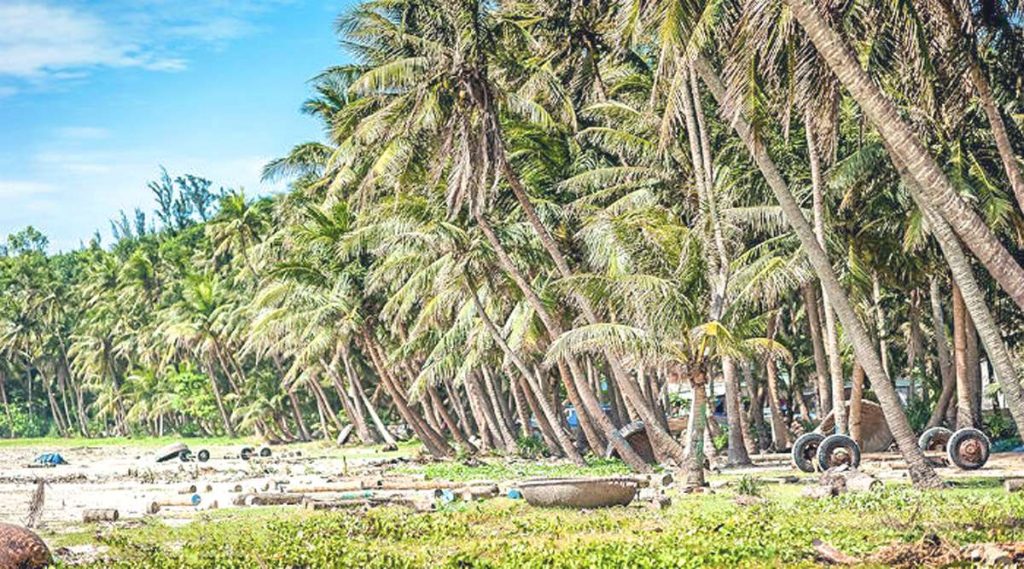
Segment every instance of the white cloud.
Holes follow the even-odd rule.
[[[33,181],[11,180],[0,180],[0,199],[18,199],[31,198],[52,193],[55,188],[51,185],[46,183]]]
[[[125,41],[119,33],[97,16],[86,11],[37,3],[20,3],[0,4],[0,74],[23,78],[41,78],[55,72],[96,67],[136,67],[160,64],[160,59],[130,41]]]

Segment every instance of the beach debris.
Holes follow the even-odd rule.
[[[117,521],[120,516],[118,509],[108,508],[100,508],[98,509],[85,509],[82,513],[82,519],[84,523],[92,523],[104,521],[110,522]]]
[[[156,451],[155,456],[156,462],[161,463],[180,457],[184,453],[189,452],[188,446],[181,442],[176,442],[162,447]]]
[[[61,454],[53,452],[54,453],[43,453],[39,455],[34,459],[33,464],[43,466],[50,466],[67,465],[68,463]]]
[[[201,504],[202,500],[200,495],[194,494],[187,498],[174,497],[155,500],[150,503],[146,509],[149,514],[155,514],[168,507],[195,507]]]
[[[49,566],[53,560],[49,549],[43,540],[36,534],[29,529],[11,524],[0,523],[0,568],[23,569],[39,569]]]

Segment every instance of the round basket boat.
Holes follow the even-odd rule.
[[[863,442],[862,447],[862,452],[884,452],[891,446],[894,440],[886,422],[881,407],[876,403],[866,400],[862,402],[861,429]],[[816,431],[828,434],[832,433],[835,425],[833,413],[829,411]],[[846,406],[849,414],[849,401]]]
[[[623,477],[608,477],[606,478],[553,478],[528,480],[518,486],[525,500],[533,506],[546,507],[561,507],[586,509],[608,507],[629,504],[635,497],[638,486],[637,481]]]

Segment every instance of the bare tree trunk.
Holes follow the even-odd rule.
[[[207,358],[204,362],[206,370],[215,399],[216,404],[226,432],[229,437],[234,438],[236,435],[234,428],[230,420],[223,402],[219,386],[217,384],[216,377],[213,371],[213,367]]]
[[[691,389],[693,396],[690,412],[690,418],[688,432],[688,443],[687,447],[688,453],[686,465],[686,484],[690,487],[701,487],[706,485],[704,474],[704,435],[706,427],[706,411],[707,403],[706,386],[701,377],[694,377],[691,381]]]
[[[286,392],[291,410],[302,441],[310,441],[311,439],[310,433],[303,418],[297,395],[295,393],[294,389],[287,389]]]

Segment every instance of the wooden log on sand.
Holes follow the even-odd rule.
[[[289,486],[288,488],[289,492],[310,494],[311,493],[324,493],[347,492],[367,489],[360,480],[348,481],[330,484],[302,486],[303,485]]]
[[[91,523],[105,521],[113,522],[119,520],[119,510],[110,508],[108,509],[89,509],[83,510],[82,517],[84,523]]]
[[[251,494],[246,496],[243,503],[247,506],[262,506],[285,505],[298,505],[303,503],[308,497],[307,495],[295,493],[263,493],[259,494]]]
[[[179,494],[186,495],[184,494],[191,495],[197,493],[197,486],[193,484],[192,485],[188,485],[177,488],[177,493]]]
[[[160,499],[152,501],[147,508],[146,511],[151,514],[156,514],[162,509],[168,507],[192,507],[197,506],[200,502],[197,495],[192,496],[187,498],[179,497]]]
[[[304,503],[304,507],[309,510],[320,511],[326,511],[348,509],[355,509],[369,507],[372,503],[368,500],[333,500],[329,501],[313,500],[308,500]]]

